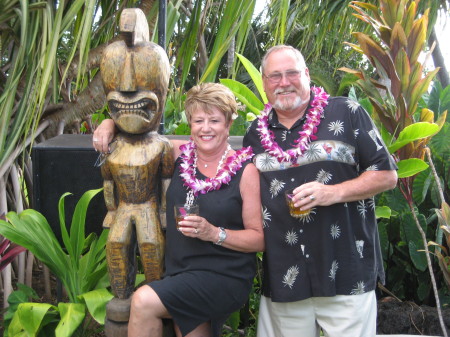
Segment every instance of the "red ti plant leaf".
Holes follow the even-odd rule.
[[[11,241],[5,238],[2,238],[2,240],[0,244],[0,271],[1,271],[18,255],[26,250],[25,248],[14,244],[10,242]]]

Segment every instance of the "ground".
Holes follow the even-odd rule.
[[[400,302],[393,299],[388,301],[386,298],[378,302],[378,311],[377,334],[381,334],[385,335],[394,334],[421,335],[443,336],[437,313],[435,308],[424,306],[419,306],[411,302]],[[33,273],[33,289],[37,292],[40,297],[39,301],[47,303],[56,304],[56,281],[54,277],[51,278],[51,282],[52,296],[49,298],[45,296],[44,279],[42,269],[34,268],[36,269]],[[448,334],[450,335],[450,308],[446,308],[442,311],[444,322],[447,327]],[[3,336],[3,322],[0,317],[0,335]],[[96,337],[105,337],[104,331],[91,336]],[[0,300],[3,304],[3,294],[0,294]]]
[[[435,308],[423,305],[421,306],[411,302],[400,302],[395,299],[390,301],[378,301],[377,334],[396,334],[419,335],[444,336],[443,335],[437,312]],[[447,328],[447,333],[450,334],[450,308],[446,308],[442,310],[443,321]]]

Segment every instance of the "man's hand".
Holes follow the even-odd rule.
[[[109,145],[115,136],[116,130],[114,121],[111,119],[106,119],[98,126],[93,135],[93,146],[95,150],[103,153],[109,153]]]
[[[306,183],[295,188],[294,195],[295,206],[300,207],[304,210],[317,206],[327,206],[338,203],[350,202],[370,198],[384,191],[395,188],[397,181],[397,173],[395,170],[389,171],[367,171],[363,173],[357,178],[334,185],[326,185],[315,181]]]

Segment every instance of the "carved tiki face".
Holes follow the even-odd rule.
[[[136,134],[157,130],[163,112],[168,86],[170,71],[169,62],[165,51],[159,46],[151,42],[145,41],[130,45],[123,41],[118,41],[107,46],[103,53],[100,66],[104,89],[112,118],[119,129],[127,133]]]

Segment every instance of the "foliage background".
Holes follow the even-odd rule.
[[[157,43],[158,0],[0,0],[0,214],[11,210],[19,212],[34,206],[29,202],[32,189],[30,150],[32,145],[62,133],[90,133],[107,114],[104,95],[98,68],[102,50],[108,44],[118,38],[117,24],[122,8],[139,6],[147,15],[152,40]],[[265,50],[274,44],[285,43],[297,47],[304,53],[314,84],[322,86],[333,95],[350,95],[362,103],[370,113],[374,110],[364,93],[353,85],[355,78],[337,70],[341,67],[364,70],[371,76],[376,71],[364,55],[354,52],[344,41],[356,43],[353,32],[361,32],[372,35],[370,27],[356,17],[348,0],[335,1],[281,0],[268,1],[264,15],[255,12],[257,0],[167,0],[167,29],[166,48],[173,69],[165,113],[165,132],[169,134],[189,134],[182,106],[186,91],[198,82],[232,79],[244,84],[261,100],[262,98],[237,54],[243,55],[257,70]],[[396,190],[379,196],[378,205],[389,205],[395,216],[379,221],[388,278],[387,289],[400,299],[433,304],[433,298],[426,266],[416,262],[422,259],[421,252],[413,252],[407,245],[417,233],[410,225],[409,211]],[[440,115],[450,106],[450,90],[448,86],[448,75],[434,30],[439,9],[448,17],[450,0],[422,0],[419,4],[419,15],[430,7],[427,38],[429,48],[436,42],[432,57],[435,65],[442,68],[429,92],[421,98],[419,108],[427,107]],[[438,205],[436,186],[429,170],[419,173],[414,182],[414,196],[421,222],[429,238],[437,239],[439,226],[435,210]],[[429,144],[444,187],[446,201],[449,193],[448,121],[440,132]],[[248,107],[241,105],[241,111],[232,131],[236,135],[242,135],[251,119]],[[450,304],[449,292],[440,272],[436,274],[443,305]],[[11,269],[7,269],[2,273],[5,286],[11,282]],[[17,272],[20,282],[27,283],[23,274]],[[368,0],[363,2],[379,6],[378,0]],[[398,4],[404,0],[390,0]]]

